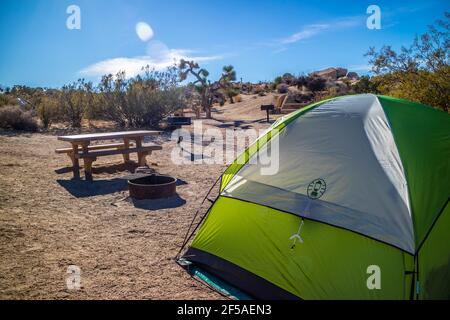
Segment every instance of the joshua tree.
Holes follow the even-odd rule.
[[[206,69],[202,68],[194,61],[187,61],[182,59],[179,65],[180,77],[181,81],[186,80],[189,74],[195,77],[196,80],[192,83],[197,89],[201,97],[201,107],[206,113],[206,118],[211,118],[211,111],[215,96],[217,95],[217,91],[222,90],[232,99],[236,94],[228,91],[232,86],[231,82],[236,80],[236,73],[232,65],[223,67],[223,72],[220,79],[216,82],[213,83],[208,79],[209,73]]]
[[[179,66],[180,74],[180,78],[182,82],[187,78],[189,74],[193,75],[197,79],[193,83],[196,87],[201,97],[201,104],[202,108],[206,113],[206,118],[211,118],[211,109],[213,96],[211,93],[211,82],[207,79],[210,73],[205,69],[201,68],[196,62],[192,61],[188,61],[181,59]]]
[[[235,72],[233,65],[223,66],[223,72],[221,77],[219,81],[219,83],[229,83],[233,81],[236,81],[236,70]]]
[[[221,77],[218,82],[223,90],[226,96],[230,99],[230,103],[234,103],[233,97],[238,95],[238,93],[233,87],[232,81],[236,81],[236,70],[235,72],[233,65],[223,66],[223,72]]]

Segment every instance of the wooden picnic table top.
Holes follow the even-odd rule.
[[[135,138],[142,138],[146,136],[158,135],[162,131],[139,130],[140,131],[133,131],[111,132],[102,133],[82,134],[76,135],[58,136],[58,140],[69,142],[83,142],[95,140],[117,139],[130,138],[130,139]]]

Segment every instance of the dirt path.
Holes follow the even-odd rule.
[[[0,142],[0,299],[213,299],[221,297],[187,275],[173,260],[193,215],[205,193],[225,168],[224,164],[206,165],[174,165],[170,157],[175,143],[164,137],[158,138],[164,149],[149,158],[158,172],[175,176],[182,182],[177,188],[178,196],[169,200],[133,202],[127,197],[126,180],[120,178],[128,174],[122,170],[121,156],[101,158],[94,165],[94,184],[71,180],[71,172],[65,168],[69,162],[68,158],[54,153],[55,148],[66,145],[49,134],[1,134]],[[246,97],[243,102],[221,108],[214,116],[217,120],[204,121],[207,125],[222,128],[245,125],[251,128],[264,128],[268,125],[261,120],[265,114],[259,110],[259,104],[270,101],[269,97],[256,98]],[[81,269],[81,290],[68,290],[66,284],[68,265],[78,265]]]

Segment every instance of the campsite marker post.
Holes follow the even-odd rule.
[[[266,111],[267,118],[267,122],[270,122],[269,115],[269,111],[271,111],[275,109],[275,106],[272,104],[268,105],[261,105],[261,111]]]

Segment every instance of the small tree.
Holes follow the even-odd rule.
[[[399,52],[393,50],[391,46],[384,46],[377,52],[374,47],[370,48],[367,54],[369,61],[372,65],[372,70],[379,82],[378,88],[383,94],[387,94],[427,104],[443,110],[449,113],[450,103],[450,59],[450,13],[445,13],[446,20],[441,20],[437,21],[435,26],[430,26],[426,33],[415,39],[410,47],[402,47]]]
[[[80,128],[81,126],[84,114],[87,107],[92,101],[92,92],[93,90],[91,82],[87,82],[83,79],[79,79],[78,81],[62,87],[59,98],[60,113],[63,120],[69,123],[71,127],[76,128]]]

